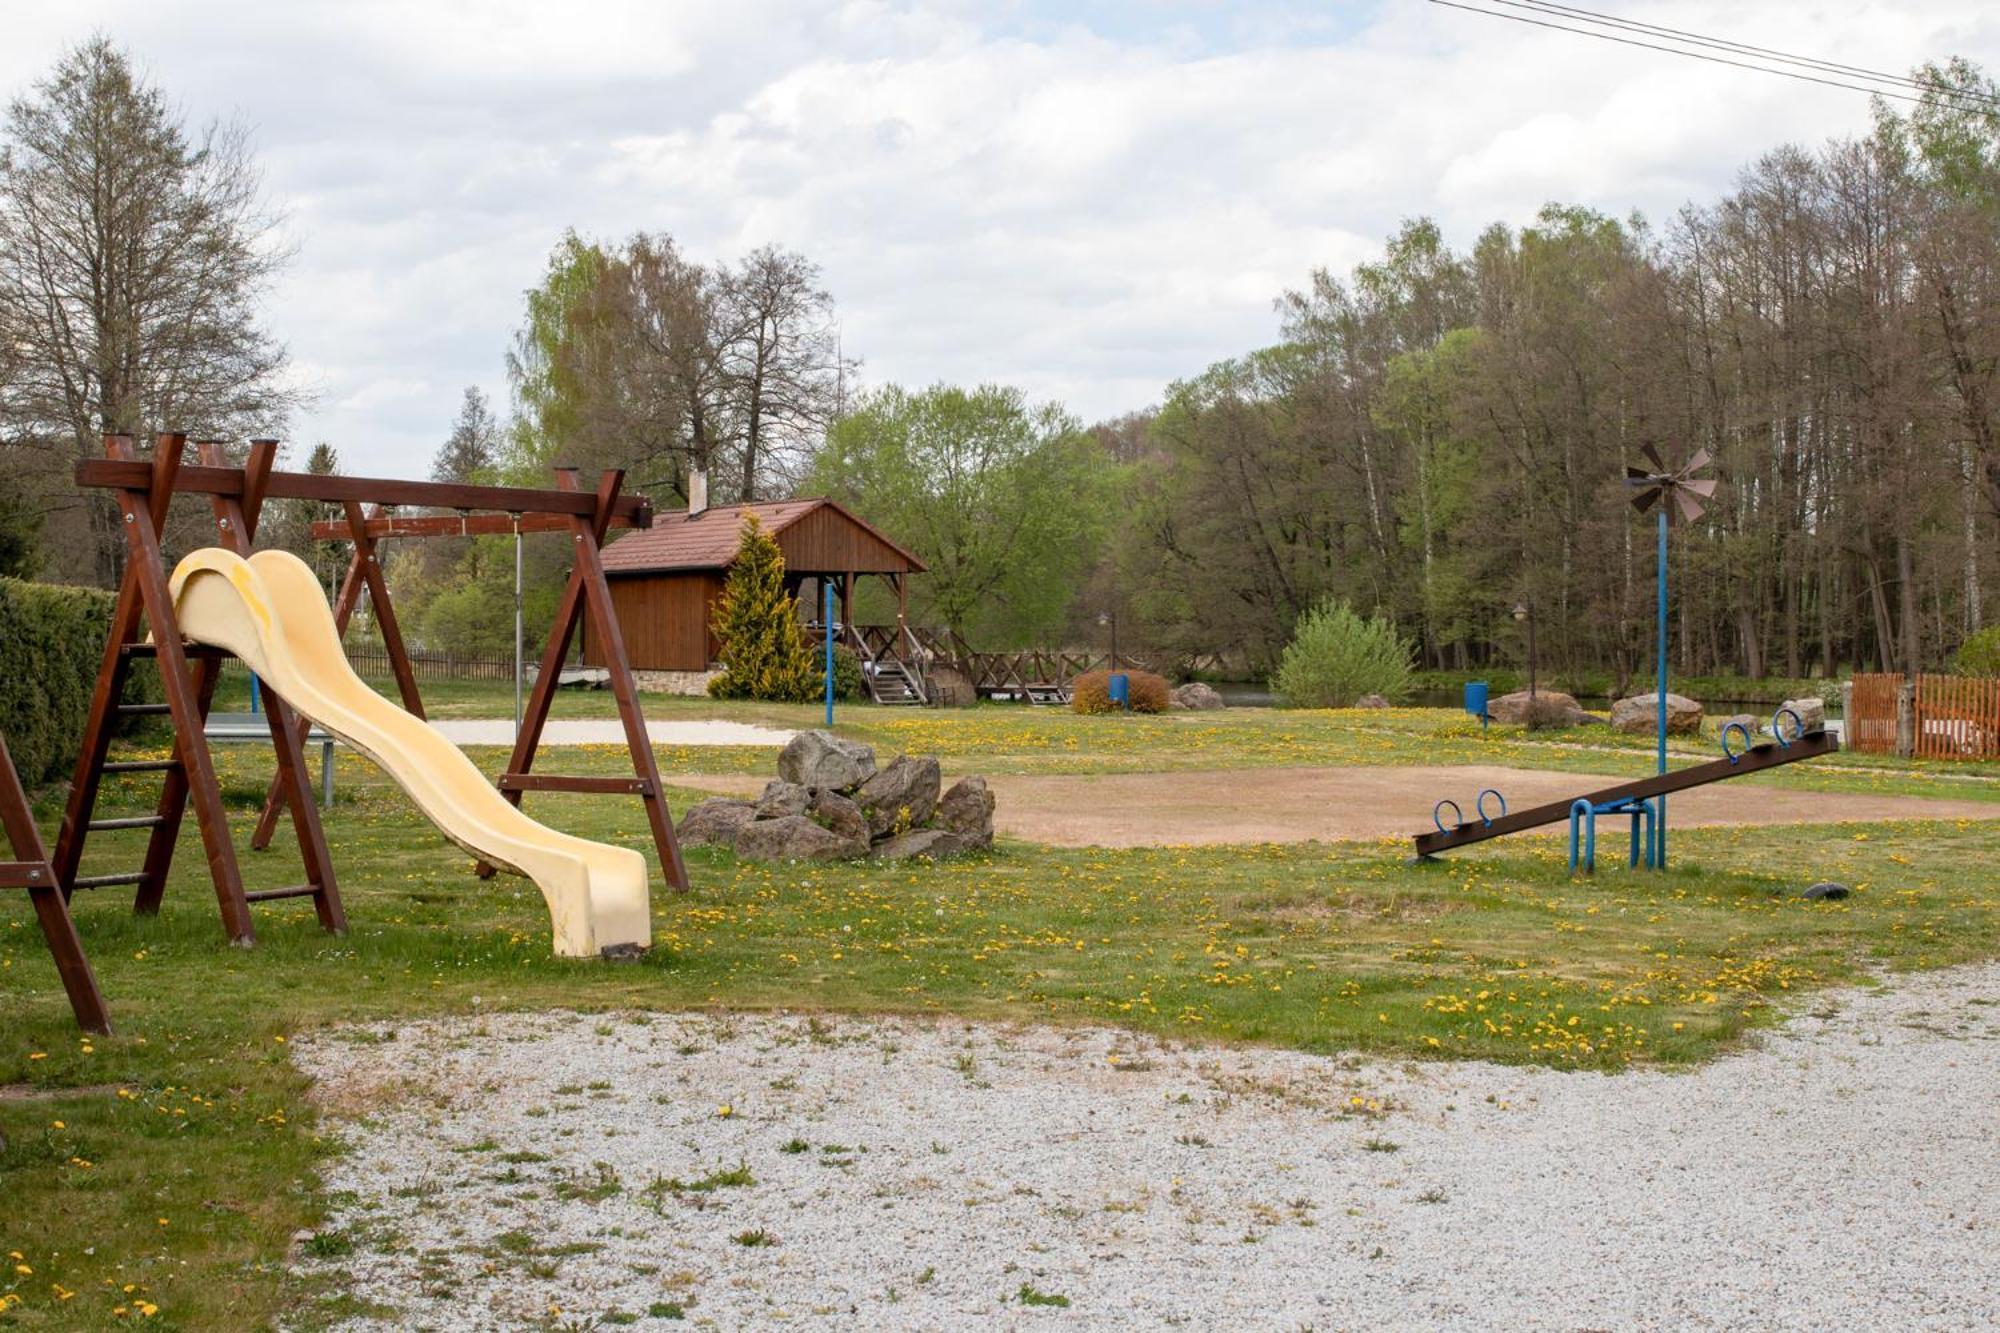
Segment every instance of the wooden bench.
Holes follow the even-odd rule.
[[[210,742],[231,743],[269,743],[272,737],[266,713],[219,713],[208,716],[204,729],[205,736]],[[305,735],[305,745],[319,744],[321,748],[321,808],[329,811],[333,808],[334,785],[334,736],[313,724]]]

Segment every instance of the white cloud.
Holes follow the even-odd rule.
[[[123,43],[196,120],[236,113],[254,126],[273,201],[287,210],[299,255],[269,304],[269,324],[319,398],[293,435],[335,442],[348,466],[421,476],[470,382],[503,399],[502,359],[527,288],[565,227],[604,237],[668,229],[695,255],[720,259],[772,240],[818,259],[869,383],[1001,380],[1099,417],[1153,402],[1167,382],[1274,338],[1273,298],[1317,266],[1350,267],[1406,216],[1432,214],[1461,245],[1495,219],[1520,225],[1549,199],[1662,218],[1688,199],[1709,199],[1768,147],[1862,131],[1869,113],[1862,97],[1402,0],[1320,7],[1194,5],[1138,0],[1081,10],[943,0],[934,5],[616,0],[571,7],[526,0],[305,0],[287,5],[78,0],[11,18],[0,87],[22,90],[69,44],[99,29]],[[1620,3],[1620,14],[1891,70],[1956,52],[2000,68],[2000,19],[1981,0],[1936,0],[1915,14],[1868,0]]]

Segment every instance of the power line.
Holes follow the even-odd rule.
[[[1923,103],[1924,96],[1868,86],[1725,57],[1613,34],[1481,7],[1452,0],[1428,0],[1433,4],[1496,18],[1719,64],[1911,103]],[[1929,86],[1929,91],[1945,98],[1969,98],[1983,108],[1991,109],[1997,104],[1980,94],[1961,94],[1954,90]]]
[[[1993,95],[1941,86],[1935,79],[1922,79],[1792,53],[1607,14],[1547,0],[1491,0],[1495,4],[1537,12],[1555,14],[1578,21],[1659,36],[1676,41],[1766,59],[1823,72],[1898,85],[1904,88],[2000,103]]]

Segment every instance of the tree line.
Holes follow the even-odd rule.
[[[716,502],[829,493],[916,550],[932,568],[913,583],[914,614],[988,648],[1120,645],[1170,668],[1212,663],[1268,672],[1306,612],[1331,600],[1389,621],[1434,669],[1518,664],[1526,610],[1548,667],[1634,678],[1651,653],[1652,527],[1629,507],[1625,473],[1651,444],[1673,464],[1706,449],[1721,487],[1707,514],[1673,534],[1674,650],[1680,671],[1753,676],[1935,666],[1989,618],[1999,509],[2000,89],[1975,65],[1956,61],[1923,70],[1929,96],[1907,114],[1878,105],[1867,135],[1759,156],[1723,197],[1656,223],[1558,204],[1455,250],[1431,220],[1411,219],[1351,273],[1317,270],[1275,300],[1274,341],[1173,383],[1160,404],[1093,426],[1005,385],[868,386],[842,346],[835,303],[810,257],[769,244],[734,259],[698,260],[666,233],[558,240],[505,353],[510,400],[501,410],[471,389],[432,466],[439,479],[544,482],[550,465],[618,466],[663,509],[684,504],[699,472]],[[283,349],[256,329],[255,302],[281,261],[240,127],[188,130],[106,39],[78,47],[7,113],[0,204],[0,568],[104,584],[123,555],[109,508],[68,486],[68,468],[109,430],[276,435],[302,404],[285,386]],[[418,636],[459,651],[492,651],[511,602],[512,552],[491,540],[409,544],[391,569]],[[529,554],[531,633],[565,552],[544,541]],[[311,554],[304,512],[274,517],[269,537]]]

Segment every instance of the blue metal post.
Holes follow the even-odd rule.
[[[825,722],[828,729],[834,725],[834,629],[833,625],[834,607],[834,590],[830,580],[824,580],[824,666]]]
[[[1667,565],[1668,557],[1668,525],[1667,502],[1673,497],[1662,495],[1657,524],[1658,543],[1657,558],[1657,625],[1656,629],[1658,664],[1657,730],[1657,772],[1664,775],[1667,771],[1667,715],[1668,661],[1667,645],[1668,619]],[[1660,795],[1653,831],[1655,845],[1654,868],[1664,869],[1666,862],[1666,797]]]
[[[253,672],[250,677],[250,713],[255,714],[261,713],[260,682],[258,676]]]

